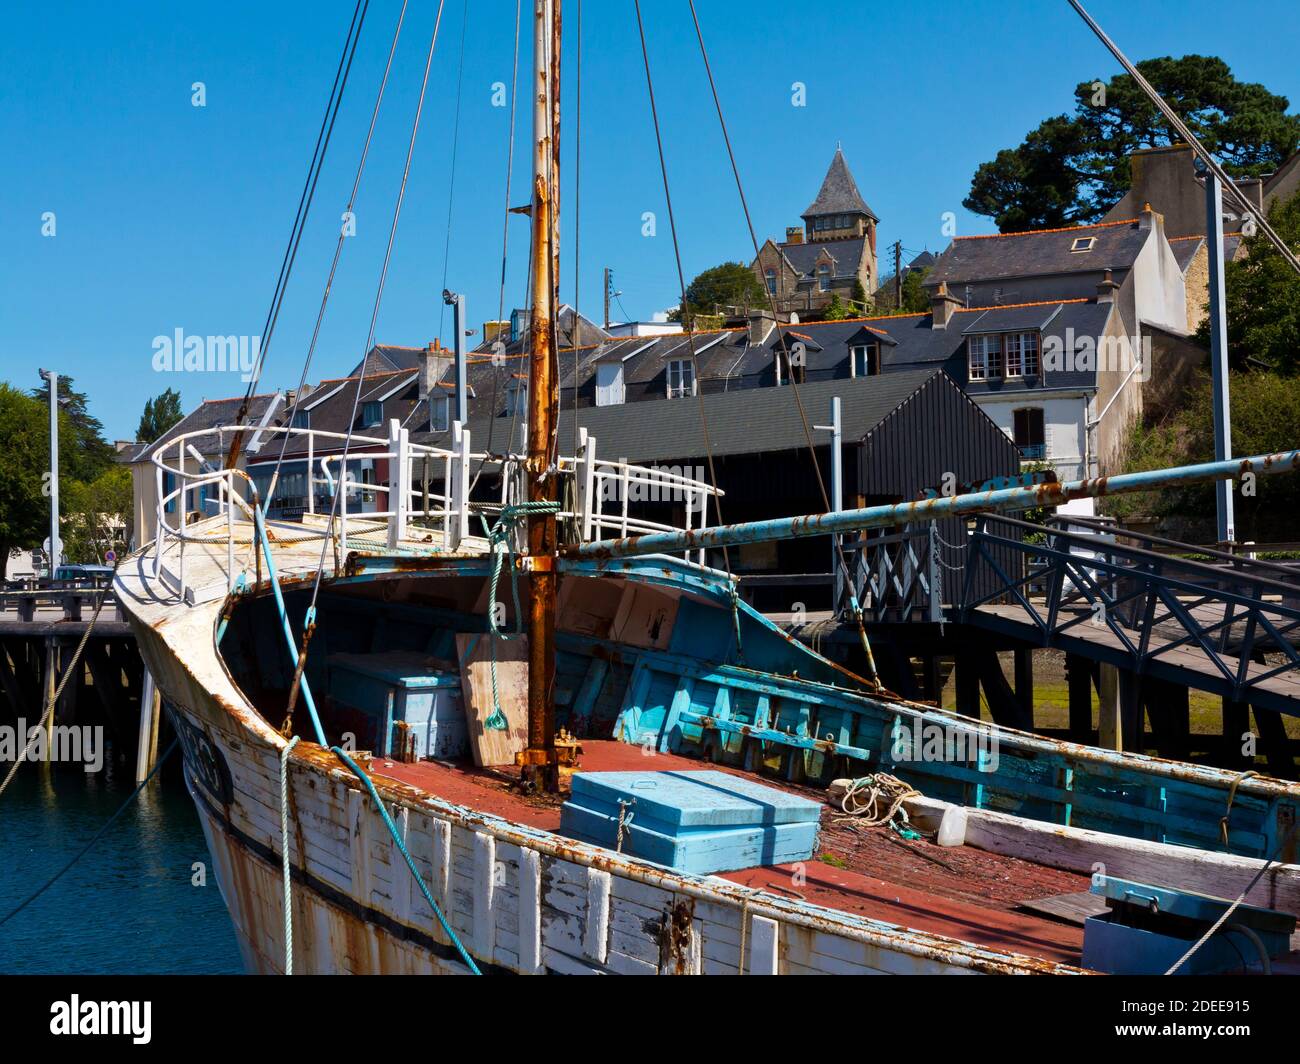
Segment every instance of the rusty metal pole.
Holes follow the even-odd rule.
[[[535,0],[534,35],[534,167],[532,208],[532,262],[528,407],[527,494],[531,503],[554,503],[559,497],[555,454],[557,405],[553,334],[558,274],[559,84],[560,21],[559,0]],[[553,693],[555,652],[557,521],[554,513],[529,514],[527,565],[530,571],[529,638],[528,745],[519,757],[526,783],[547,790],[558,790]]]

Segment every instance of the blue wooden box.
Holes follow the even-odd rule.
[[[1081,963],[1084,968],[1111,974],[1138,975],[1164,975],[1229,907],[1229,900],[1103,876],[1096,878],[1089,890],[1105,898],[1110,911],[1086,919]],[[1271,958],[1289,952],[1289,940],[1296,927],[1296,918],[1282,912],[1242,904],[1230,920],[1178,969],[1180,975],[1204,975],[1262,969],[1257,940]]]
[[[370,737],[358,737],[360,743],[371,742],[376,752],[386,757],[401,757],[399,721],[407,726],[415,759],[455,759],[468,754],[468,732],[463,708],[459,675],[425,655],[412,651],[394,651],[371,654],[334,654],[329,657],[329,693],[334,699],[360,711],[373,727]]]
[[[625,803],[622,851],[685,872],[704,874],[811,859],[816,845],[821,804],[718,770],[659,772],[579,772],[572,777],[572,797],[562,806],[561,833],[609,848],[616,848],[621,799]]]

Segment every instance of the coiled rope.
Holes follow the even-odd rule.
[[[488,622],[490,641],[490,674],[494,710],[484,722],[484,729],[508,730],[508,722],[501,709],[498,686],[497,657],[497,640],[514,640],[524,633],[513,537],[519,523],[525,517],[534,514],[559,513],[559,503],[552,501],[537,501],[513,504],[502,508],[495,525],[489,526],[486,515],[480,514],[480,519],[492,553],[493,562],[490,576]],[[497,592],[502,563],[508,559],[510,566],[510,585],[515,614],[514,630],[508,631],[497,621]]]
[[[847,816],[857,822],[872,826],[888,825],[901,834],[911,830],[907,826],[909,818],[902,804],[909,798],[920,796],[921,792],[894,776],[886,773],[876,773],[852,780],[840,801],[840,807]]]

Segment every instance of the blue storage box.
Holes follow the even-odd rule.
[[[329,656],[329,693],[334,699],[360,712],[371,725],[371,735],[357,738],[363,743],[370,742],[377,753],[389,758],[402,758],[401,739],[404,733],[413,744],[413,759],[455,759],[468,754],[468,731],[463,709],[460,676],[426,655],[408,650],[369,654],[336,654]]]
[[[625,803],[622,851],[686,873],[706,874],[810,859],[816,846],[821,804],[735,775],[714,770],[697,771],[576,773],[572,778],[572,796],[562,807],[561,834],[613,849],[617,844],[620,801]]]

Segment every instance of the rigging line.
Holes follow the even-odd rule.
[[[453,136],[450,166],[447,215],[442,276],[442,290],[446,292],[449,267],[449,259],[458,153],[459,131],[463,85],[465,45],[468,20],[468,0],[464,0],[459,54],[457,90],[453,126]],[[438,335],[442,338],[444,329],[447,304],[443,299],[440,304]],[[455,341],[459,345],[461,337]]]
[[[272,299],[264,325],[256,363],[234,423],[237,427],[242,425],[262,372],[275,327],[314,195],[357,47],[370,0],[358,0],[345,43],[309,167],[288,242],[286,246]],[[232,467],[236,464],[242,443],[242,432],[237,432],[232,440],[226,467]]]
[[[171,743],[155,763],[154,767],[111,816],[95,833],[74,856],[40,887],[0,919],[0,927],[24,910],[51,888],[86,854],[113,825],[148,784],[173,752],[178,744],[179,739],[173,739]]]
[[[351,217],[368,156],[408,5],[409,0],[403,0],[383,74],[378,90],[367,133],[347,204],[346,214]],[[311,339],[293,401],[288,410],[286,429],[292,428],[292,420],[303,397],[302,392],[307,380],[345,240],[345,229],[341,227]],[[287,431],[283,433],[281,449],[272,475],[263,514],[268,514],[291,434]],[[309,468],[307,472],[307,484],[309,493],[314,490],[312,482],[313,471]],[[361,369],[364,377],[365,367],[364,360]]]
[[[1214,157],[1200,142],[1190,129],[1083,7],[1079,0],[1068,0],[1071,6],[1125,69],[1135,82],[1165,116],[1178,134],[1188,143],[1220,182],[1223,190],[1246,214],[1255,219],[1257,225],[1291,267],[1300,273],[1300,259],[1273,228],[1262,210],[1258,211]]]
[[[511,194],[517,102],[518,94],[517,89],[522,0],[516,0],[516,9],[511,94],[503,219],[503,238],[497,321],[499,329],[504,313],[504,300],[506,283],[510,220],[511,216]],[[490,455],[498,400],[498,385],[501,374],[500,369],[494,363],[492,374],[492,394],[485,452]],[[486,463],[479,467],[470,486],[470,493],[476,485]],[[492,345],[500,341],[499,330]]]
[[[712,95],[756,259],[759,254],[759,246],[721,104],[694,1],[688,1]],[[826,511],[831,511],[831,503],[817,456],[810,425],[799,393],[799,389],[777,312],[774,295],[765,283],[763,288],[773,316],[775,326],[781,345],[776,354],[778,369],[782,354],[786,355],[791,390],[802,426],[810,458]],[[833,547],[848,588],[853,589],[853,583],[843,548],[838,536],[832,536]]]
[[[412,159],[427,91],[429,76],[446,0],[439,0],[436,17],[425,65],[422,83],[405,159],[404,169],[395,205],[363,355],[362,372],[358,375],[348,427],[343,446],[338,478],[332,500],[328,523],[322,538],[321,554],[313,583],[310,610],[315,610],[329,547],[331,543],[340,499],[348,490],[346,465],[356,421],[359,402],[365,379],[365,360],[372,348],[380,308],[398,224],[408,182]]]
[[[575,159],[574,170],[574,296],[570,343],[573,349],[572,452],[576,459],[578,451],[578,385],[581,356],[579,352],[580,254],[581,182],[581,139],[582,127],[581,112],[582,90],[582,0],[578,0],[577,7]]]
[[[634,0],[635,9],[662,178],[679,283],[683,316],[687,313],[686,289],[667,171],[641,11],[640,0]],[[694,337],[694,322],[686,322],[686,333],[693,370],[694,382],[711,485],[715,489],[714,506],[719,525],[724,524],[717,478],[703,393],[700,387],[700,375]],[[722,548],[725,568],[734,590],[734,582],[729,559],[729,549],[725,544]]]

